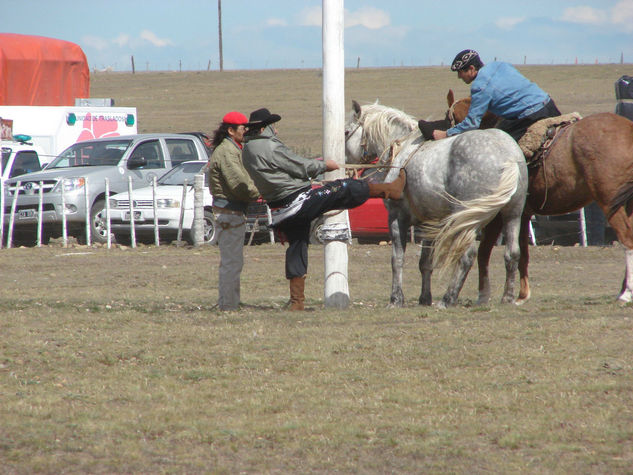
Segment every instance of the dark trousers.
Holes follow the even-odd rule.
[[[521,119],[503,119],[496,127],[503,130],[513,137],[517,142],[526,132],[529,127],[536,122],[544,118],[561,116],[561,114],[553,100],[550,100],[543,108]]]
[[[294,215],[276,225],[277,229],[284,233],[289,243],[285,258],[285,266],[286,278],[301,277],[307,274],[308,264],[308,248],[310,237],[310,231],[311,221],[328,211],[338,209],[348,209],[356,207],[364,203],[369,197],[369,186],[365,181],[350,179],[344,179],[331,182],[310,191],[300,210]]]

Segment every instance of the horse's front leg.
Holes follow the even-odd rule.
[[[503,221],[499,213],[484,229],[481,238],[477,255],[479,279],[479,286],[478,305],[484,305],[489,303],[491,293],[489,277],[489,264],[492,251],[498,239],[501,232]]]
[[[404,306],[403,279],[404,255],[405,255],[407,239],[407,232],[410,222],[409,218],[401,207],[393,204],[388,204],[389,225],[392,243],[392,256],[391,260],[392,270],[392,289],[390,299],[390,306],[400,307]]]
[[[432,301],[431,280],[433,268],[432,263],[432,241],[426,240],[422,240],[422,245],[419,263],[419,268],[421,275],[421,291],[419,299],[419,304],[428,306],[432,305]]]
[[[466,252],[461,258],[456,269],[451,278],[447,289],[442,299],[438,304],[438,308],[444,308],[455,305],[464,283],[474,261],[476,254],[476,242],[473,242],[472,244]]]

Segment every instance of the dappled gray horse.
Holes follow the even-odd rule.
[[[515,279],[519,256],[518,234],[527,188],[527,168],[520,148],[510,136],[499,130],[476,130],[438,141],[425,142],[418,130],[416,119],[398,110],[377,104],[361,106],[354,100],[352,113],[346,125],[346,155],[348,163],[362,163],[379,155],[379,163],[390,167],[384,181],[395,180],[401,166],[405,168],[407,177],[405,196],[401,201],[387,200],[392,247],[392,288],[390,303],[395,306],[403,306],[402,274],[407,238],[407,231],[412,224],[421,226],[423,238],[419,267],[422,275],[422,285],[419,304],[432,305],[431,275],[434,268],[451,272],[451,278],[443,299],[438,305],[442,307],[455,304],[476,253],[476,234],[500,212],[503,218],[506,243],[505,253],[506,279],[502,302],[513,302]]]

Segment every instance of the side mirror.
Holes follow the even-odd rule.
[[[134,169],[142,167],[146,165],[147,165],[147,160],[142,156],[133,156],[128,159],[127,164],[128,169]]]

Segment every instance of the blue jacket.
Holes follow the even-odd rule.
[[[467,117],[459,124],[447,130],[447,135],[452,136],[470,130],[479,128],[481,119],[487,110],[496,115],[508,119],[521,119],[541,109],[546,105],[550,98],[540,87],[523,76],[518,70],[508,63],[502,62],[492,62],[483,66],[478,72],[477,76],[471,84],[471,104]]]

